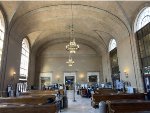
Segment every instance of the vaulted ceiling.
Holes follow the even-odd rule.
[[[54,43],[69,42],[69,36],[70,32],[69,27],[72,22],[72,16],[73,18],[74,32],[74,36],[77,42],[87,45],[96,49],[99,53],[107,51],[110,39],[115,38],[118,42],[125,38],[130,37],[132,30],[132,26],[134,22],[135,17],[137,14],[139,9],[142,5],[146,3],[146,1],[120,1],[122,2],[116,1],[93,1],[85,2],[78,1],[74,2],[64,1],[58,1],[54,2],[48,1],[36,1],[38,2],[32,1],[28,2],[18,1],[4,1],[0,3],[4,9],[6,13],[9,24],[8,30],[10,38],[14,38],[20,42],[24,37],[28,36],[33,51],[37,51],[40,48],[50,43]],[[72,5],[72,11],[71,8],[71,3]]]

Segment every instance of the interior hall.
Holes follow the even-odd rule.
[[[2,1],[0,3],[0,113],[61,113],[59,112],[66,113],[150,113],[150,1],[103,1],[65,1],[61,0],[51,1]]]

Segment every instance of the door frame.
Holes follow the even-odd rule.
[[[46,73],[48,72],[46,72],[42,72],[44,73],[40,73],[39,80],[39,89],[41,90],[42,89],[41,86],[41,77],[49,77],[50,79],[50,84],[52,84],[52,77],[53,73],[51,72]]]
[[[76,77],[77,73],[75,71],[71,71],[69,72],[64,72],[64,86],[65,84],[65,77],[68,76],[74,76],[74,84],[76,89]]]
[[[100,80],[98,79],[100,79],[99,75],[100,77],[100,72],[87,72],[87,82],[89,82],[89,76],[96,75],[97,77],[97,82],[99,85]]]

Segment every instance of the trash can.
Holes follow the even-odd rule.
[[[106,103],[103,101],[102,100],[99,104],[99,113],[106,113]]]
[[[77,95],[79,95],[79,89],[77,92]]]
[[[68,100],[67,96],[64,96],[63,99],[63,108],[68,108]]]

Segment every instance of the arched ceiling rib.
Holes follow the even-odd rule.
[[[67,26],[71,25],[72,13],[70,10],[70,5],[56,5],[58,6],[54,6],[46,7],[34,10],[27,13],[22,16],[17,20],[15,22],[10,30],[11,30],[11,37],[15,36],[14,37],[21,41],[23,40],[19,37],[24,37],[29,34],[36,31],[41,31],[43,32],[48,31],[49,35],[50,38],[52,34],[56,34],[54,33],[60,32],[60,34],[63,32],[68,32]],[[75,4],[77,5],[73,5],[73,20],[74,28],[77,33],[81,32],[84,34],[90,35],[95,38],[98,37],[100,38],[97,34],[93,32],[94,29],[103,31],[108,32],[118,39],[121,38],[127,37],[129,35],[128,30],[124,23],[117,17],[111,13],[108,12],[108,11],[93,7],[83,5],[79,5]],[[100,44],[104,43],[103,42],[102,39],[98,39],[102,42],[98,44]],[[17,36],[16,34],[18,34],[18,38]],[[82,36],[78,36],[79,38]],[[42,37],[42,39],[44,38],[46,37]],[[61,37],[61,34],[60,36],[57,37]],[[89,38],[84,38],[87,39]]]
[[[64,23],[66,23],[68,22],[67,18],[71,18],[72,13],[70,11],[70,7],[69,7],[65,5],[55,6],[45,7],[31,11],[25,14],[15,21],[13,25],[11,30],[14,32],[16,31],[12,29],[16,29],[17,32],[19,30],[15,28],[17,27],[18,29],[18,25],[22,25],[21,26],[24,24],[30,28],[31,27],[30,24],[33,23],[35,23],[37,26],[39,23],[43,23],[46,22],[50,20],[51,22],[51,19],[54,20],[58,21],[59,19],[64,20]],[[113,14],[105,10],[100,9],[92,7],[81,5],[75,5],[74,8],[75,6],[73,13],[74,11],[74,20],[78,19],[78,17],[81,23],[83,21],[81,20],[85,20],[89,18],[94,18],[95,22],[96,21],[100,20],[106,22],[104,23],[109,23],[113,28],[114,30],[114,27],[118,34],[122,34],[121,32],[124,31],[124,35],[129,34],[128,30],[126,26],[123,21]],[[58,25],[63,25],[61,24],[55,24]],[[67,21],[67,22],[65,21],[66,19]],[[34,24],[32,25],[36,26]],[[123,35],[119,36],[121,37]],[[29,26],[28,24],[29,22]],[[125,32],[126,30],[126,34]],[[56,8],[53,8],[54,7]]]
[[[101,45],[101,42],[97,39],[93,40],[93,37],[89,36],[85,34],[79,33],[81,34],[77,34],[76,32],[76,37],[77,37],[79,38],[75,38],[78,40],[76,40],[78,44],[79,43],[80,45],[80,43],[90,46],[90,44],[93,46],[91,46],[94,50],[94,47],[97,52],[97,53],[101,54],[100,53],[105,51],[107,49],[105,48],[104,47],[102,43]],[[61,33],[56,34],[53,34],[52,36],[52,33],[50,38],[48,34],[46,38],[46,35],[45,38],[43,38],[35,42],[36,44],[35,43],[32,51],[36,53],[43,45],[46,45],[44,44],[52,41],[56,41],[56,43],[58,39],[59,41],[57,42],[64,42],[69,43],[69,38],[70,37],[66,38],[66,33]],[[80,38],[78,37],[80,36]],[[95,43],[95,47],[94,45]]]
[[[55,2],[46,1],[32,2],[20,2],[14,2],[14,7],[12,2],[2,2],[3,5],[10,18],[13,14],[10,25],[9,29],[11,38],[14,38],[20,42],[24,37],[28,36],[31,42],[31,46],[33,47],[33,50],[37,50],[37,48],[41,47],[45,43],[56,40],[62,38],[62,42],[68,40],[69,34],[69,30],[68,26],[70,26],[72,21],[71,3],[73,4],[73,20],[75,35],[74,35],[79,43],[89,42],[93,41],[92,42],[99,51],[103,52],[107,50],[109,40],[114,37],[118,41],[128,37],[131,31],[131,27],[130,22],[131,22],[130,13],[131,12],[124,8],[129,6],[129,2],[117,2],[113,1],[109,2],[108,1],[100,2],[102,1],[86,2],[77,1],[71,2],[63,1]],[[140,3],[137,4],[132,11],[133,14],[134,11]],[[10,9],[8,8],[10,5]],[[12,11],[9,10],[12,9]],[[90,46],[93,47],[95,46]]]
[[[48,47],[56,44],[59,44],[59,43],[66,43],[67,45],[68,41],[66,41],[65,37],[64,39],[62,37],[56,40],[54,39],[54,40],[48,41],[44,43],[44,46],[41,44],[41,46],[39,46],[38,51],[34,53],[36,53],[36,55],[41,55],[41,54],[45,49],[48,48]],[[85,45],[87,46],[93,50],[97,53],[97,55],[101,56],[101,53],[99,48],[97,48],[97,46],[95,45],[95,43],[92,42],[89,42],[89,41],[82,39],[79,40],[80,41],[80,45]],[[66,54],[66,53],[68,53],[68,52],[65,53],[64,54],[66,54],[65,56],[68,56],[68,54]],[[64,49],[65,49],[65,46],[64,46]],[[79,43],[78,41],[77,43]],[[63,42],[62,39],[63,39]],[[78,54],[78,53],[77,54]],[[88,54],[88,53],[87,54]]]

